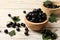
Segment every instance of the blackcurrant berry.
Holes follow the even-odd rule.
[[[16,29],[19,33],[20,29],[19,28]]]
[[[21,27],[20,23],[17,23],[17,26],[20,27]]]
[[[34,22],[35,20],[35,18],[33,16],[32,19],[29,21]]]
[[[27,30],[24,34],[27,36],[29,36],[28,32]]]
[[[8,23],[11,25],[14,23],[12,22]]]
[[[26,11],[23,11],[23,13],[26,13]]]
[[[11,14],[8,14],[9,17],[11,17]]]
[[[25,31],[29,31],[27,27],[26,26]]]
[[[52,34],[51,30],[46,30],[46,29],[41,32],[44,34],[51,35]]]
[[[6,27],[11,28],[11,25],[9,24],[6,25],[8,26]]]
[[[17,28],[15,27],[17,26],[15,22],[12,26],[12,28]]]
[[[6,32],[4,33],[8,34],[8,30],[7,29],[3,31]]]
[[[21,23],[21,26],[25,27],[27,26],[23,23]]]
[[[51,37],[52,39],[56,39],[57,38],[57,34],[53,33],[52,32]]]
[[[17,17],[15,16],[14,15],[13,20],[17,20]]]
[[[33,9],[32,13],[33,11],[33,13],[37,13],[37,9]]]

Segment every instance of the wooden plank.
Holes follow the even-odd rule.
[[[42,0],[1,0],[3,1],[0,0],[0,6],[1,4],[0,8],[39,8],[42,2],[46,0],[44,0],[40,1]],[[56,0],[54,0],[54,1],[55,1]]]

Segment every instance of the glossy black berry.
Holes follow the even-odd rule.
[[[14,26],[13,24],[12,28],[16,28],[15,24]]]
[[[38,9],[33,9],[33,12],[36,12],[37,10]]]
[[[29,31],[29,30],[26,26],[25,31]]]
[[[23,23],[21,23],[21,26],[25,27],[27,26]]]
[[[39,7],[37,10],[37,13],[40,13],[42,11]]]
[[[59,5],[58,8],[60,7]]]
[[[50,35],[44,34],[43,35],[44,39],[45,38],[49,36]]]
[[[7,29],[3,31],[6,32],[4,33],[8,34],[8,30]]]
[[[13,23],[12,26],[12,28],[16,28],[17,24],[15,23]]]
[[[5,25],[9,28],[11,28],[11,25],[9,24]]]
[[[12,22],[8,23],[11,25],[14,23]]]
[[[34,22],[35,22],[35,18],[34,17],[29,21]]]
[[[11,17],[11,14],[8,14],[9,17]]]
[[[5,26],[9,27],[7,28],[10,28],[12,26],[13,22],[11,22]]]
[[[49,8],[53,8],[53,5],[52,4],[48,4],[47,7]]]
[[[22,12],[26,14],[26,11],[24,11]]]
[[[57,34],[53,33],[52,32],[51,37],[52,39],[56,39],[57,38]]]
[[[57,7],[59,6],[55,5],[54,4],[55,8],[59,8]]]
[[[46,30],[46,29],[41,32],[44,34],[51,35],[52,34],[51,30]]]
[[[28,32],[27,30],[24,34],[27,36],[29,36]]]
[[[29,20],[30,22],[31,18],[31,17],[28,13],[26,17],[28,21]]]
[[[41,11],[41,9],[39,8],[36,10]]]
[[[39,18],[38,22],[42,22],[41,18],[40,20]]]
[[[35,17],[35,13],[31,13],[32,18],[34,15]]]
[[[30,12],[29,11],[28,16],[32,17],[36,15],[34,14],[36,13]]]
[[[17,17],[15,16],[14,15],[13,20],[17,20]]]
[[[19,28],[16,29],[19,33],[20,29]]]
[[[29,19],[30,21],[30,17],[26,17],[28,21]]]
[[[17,23],[17,27],[21,27],[20,23]]]

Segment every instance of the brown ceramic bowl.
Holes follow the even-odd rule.
[[[43,11],[44,12],[49,16],[51,13],[58,14],[60,13],[60,7],[58,8],[48,8],[43,5],[43,2],[41,8]],[[52,1],[53,4],[60,6],[60,3],[58,2]]]
[[[27,20],[25,16],[24,20],[26,25],[31,29],[35,31],[41,30],[42,28],[46,26],[48,22],[48,17],[44,22],[38,23],[34,23]]]

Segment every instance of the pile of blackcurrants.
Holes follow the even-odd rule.
[[[47,15],[44,13],[43,12],[40,8],[39,9],[35,9],[27,14],[26,16],[27,20],[35,23],[39,23],[43,22],[47,19]]]
[[[15,23],[11,22],[8,24],[7,25],[8,29],[9,28],[13,27],[11,28],[16,28],[17,25],[18,29],[20,27],[20,23],[16,23],[15,21]]]
[[[27,37],[29,34],[28,35],[29,30],[24,23],[19,23],[15,22],[15,21],[19,19],[20,18],[16,19],[18,18],[15,16],[11,18],[13,18],[13,20],[16,20],[13,22],[11,22],[6,25],[8,29],[9,28],[16,28],[16,29],[19,33],[20,31],[21,26],[25,28],[25,31],[24,33]],[[8,34],[8,30],[6,29],[3,31],[7,34]],[[9,17],[11,17],[11,14],[8,14]]]
[[[59,8],[60,6],[54,4],[50,1],[46,1],[46,3],[45,1],[43,5],[48,8]]]
[[[53,39],[57,39],[57,34],[52,32],[51,30],[45,29],[42,31],[43,36],[42,34],[43,39],[44,38]]]

